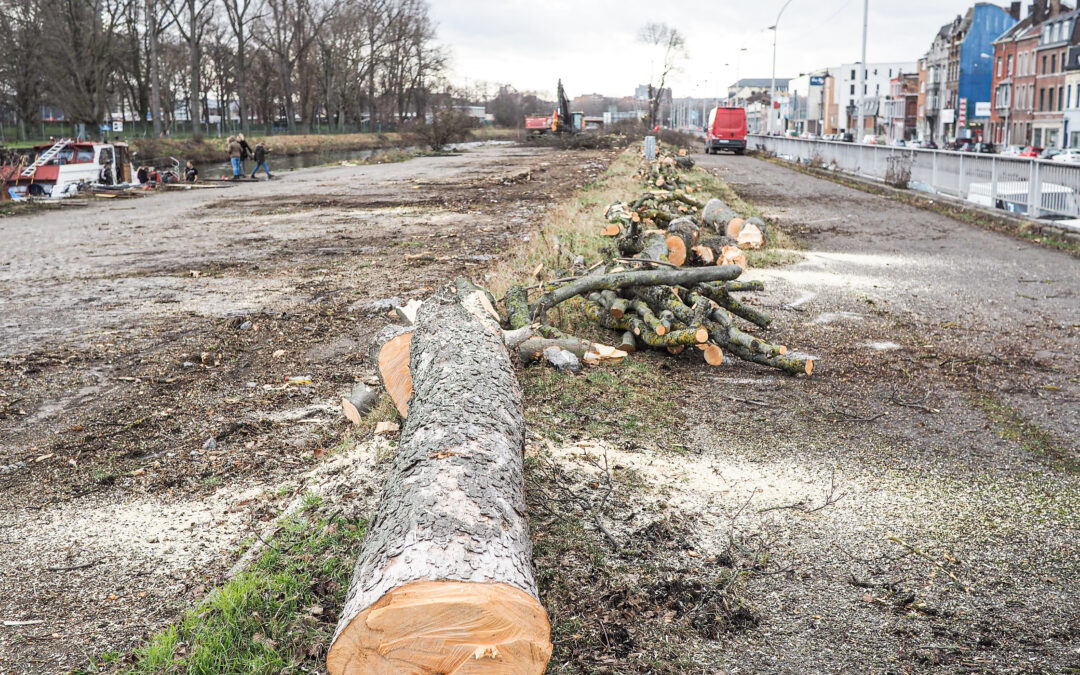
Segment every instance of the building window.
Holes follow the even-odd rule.
[[[1002,58],[999,56],[997,59],[996,76],[1000,78],[1002,75]]]
[[[851,80],[855,80],[856,78],[856,73],[855,69],[852,69],[851,72],[850,78]]]
[[[1042,74],[1047,74],[1047,56],[1043,54],[1042,61]]]
[[[1040,88],[1039,93],[1039,110],[1040,112],[1044,111],[1045,97],[1045,88]]]
[[[854,95],[855,93],[855,86],[856,85],[852,84],[850,86],[850,95]]]
[[[1057,55],[1051,55],[1051,66],[1050,73],[1057,73]]]
[[[1058,109],[1059,111],[1063,109],[1063,87],[1059,85],[1058,90]],[[1053,99],[1051,96],[1051,102]]]
[[[1006,70],[1007,76],[1012,76],[1013,72],[1013,56],[1009,53],[1006,60]]]
[[[1072,86],[1071,84],[1067,86],[1066,95],[1066,99],[1068,102],[1068,106],[1072,108]]]

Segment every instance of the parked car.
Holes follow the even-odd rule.
[[[891,144],[895,147],[907,147],[907,143],[902,139],[897,139]]]
[[[852,133],[848,132],[843,134],[841,138],[842,142],[850,143],[854,143],[854,137]]]
[[[1051,161],[1055,162],[1076,164],[1080,164],[1080,149],[1075,148],[1071,148],[1063,151],[1052,157]]]
[[[1016,145],[1010,145],[1003,148],[1000,154],[1003,156],[1020,157],[1024,151],[1024,147]]]
[[[914,147],[925,149],[938,149],[938,145],[933,141],[931,140],[913,141]]]
[[[1056,156],[1062,153],[1062,150],[1055,148],[1045,148],[1038,156],[1038,158],[1046,160],[1051,159]]]
[[[1023,157],[1032,158],[1039,157],[1040,153],[1045,149],[1041,147],[1029,146],[1020,152],[1018,156]]]
[[[994,154],[996,151],[996,147],[991,143],[980,142],[969,144],[967,151],[982,154]]]

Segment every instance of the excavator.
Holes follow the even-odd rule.
[[[542,135],[548,133],[554,133],[558,134],[567,133],[573,134],[582,132],[584,128],[584,112],[570,112],[570,102],[566,95],[561,79],[558,82],[558,107],[550,117],[542,116],[526,116],[525,121],[526,132],[533,136]]]

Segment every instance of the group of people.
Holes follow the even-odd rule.
[[[150,166],[139,166],[136,172],[136,179],[138,184],[152,187],[162,183],[172,183],[180,181],[181,177],[177,175],[175,171],[169,170],[162,172]],[[188,160],[186,164],[182,178],[183,182],[194,183],[199,181],[199,171],[192,161]]]
[[[253,180],[260,169],[264,170],[268,180],[273,178],[267,163],[267,156],[270,151],[260,142],[256,142],[254,149],[249,145],[243,133],[228,138],[228,151],[233,171],[233,180],[238,180],[242,175],[246,175],[245,163],[249,159],[254,159],[255,165],[250,176]]]

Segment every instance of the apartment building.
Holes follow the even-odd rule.
[[[1059,148],[1064,146],[1065,136],[1064,123],[1066,66],[1070,44],[1075,44],[1074,34],[1080,11],[1070,11],[1053,16],[1041,24],[1038,41],[1035,51],[1035,104],[1032,110],[1032,145]]]
[[[887,62],[866,64],[865,73],[865,81],[861,94],[858,90],[860,63],[845,64],[827,69],[835,78],[831,103],[837,107],[841,127],[854,133],[858,126],[859,106],[861,106],[864,118],[863,134],[883,132],[885,127],[884,103],[889,94],[892,79],[902,73],[915,73],[917,68],[916,62]]]

